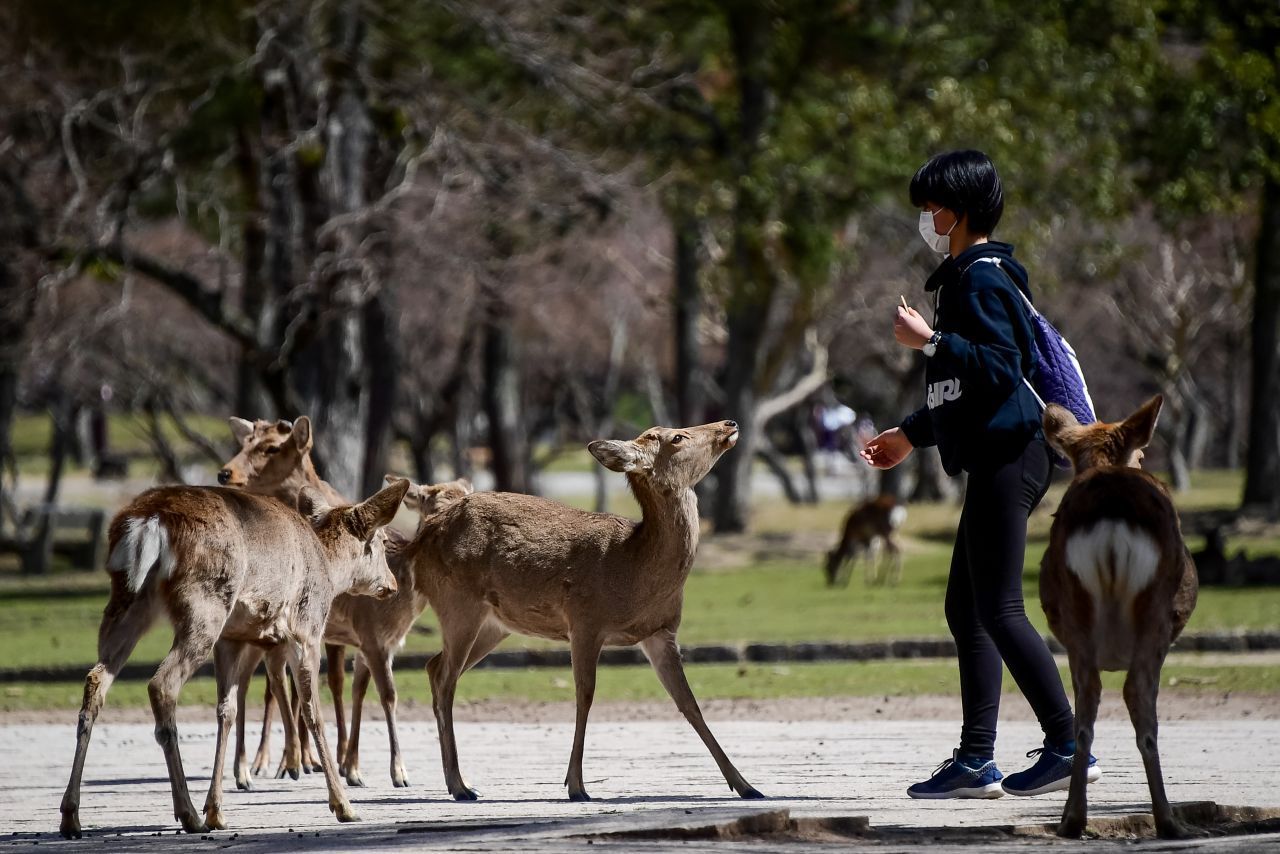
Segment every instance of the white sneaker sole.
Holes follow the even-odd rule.
[[[1068,776],[1032,790],[1016,790],[1004,786],[1004,791],[1008,794],[1020,797],[1028,797],[1066,790],[1070,788],[1070,777]],[[1089,768],[1086,777],[1086,784],[1095,782],[1103,775],[1100,766],[1094,765]]]
[[[979,787],[961,788],[939,793],[919,793],[908,790],[909,797],[916,799],[993,799],[1002,797],[1005,793],[1001,783],[997,782]]]

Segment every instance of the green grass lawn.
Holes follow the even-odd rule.
[[[755,534],[744,542],[761,544],[784,535],[805,535],[812,544],[812,555],[756,559],[748,549],[737,566],[696,567],[688,582],[681,640],[687,644],[752,641],[859,640],[947,636],[943,605],[952,534],[958,510],[954,505],[914,505],[907,520],[903,582],[896,588],[865,588],[856,572],[851,586],[839,591],[824,588],[819,570],[822,549],[833,539],[846,506],[838,501],[798,508],[781,502],[757,508]],[[100,573],[60,573],[43,578],[0,582],[0,643],[6,651],[5,667],[89,665],[95,660],[97,631],[107,593],[106,577]],[[1187,631],[1280,628],[1280,588],[1227,589],[1205,588]],[[1051,516],[1045,511],[1034,516],[1024,588],[1032,621],[1043,631],[1046,627],[1038,602],[1038,566]],[[1207,507],[1228,505],[1239,490],[1239,475],[1208,473],[1178,502],[1184,506]],[[486,691],[533,689],[551,670],[530,674],[496,672],[476,675],[477,686],[492,685]],[[134,652],[132,661],[157,663],[167,651],[173,635],[162,619]],[[856,692],[856,686],[838,681],[864,671],[839,664],[832,679],[816,675],[814,685],[825,684],[829,693]],[[409,652],[426,652],[438,649],[438,635],[414,631],[405,643]],[[1254,552],[1280,552],[1280,542],[1262,539],[1232,542]],[[771,670],[746,670],[757,675],[744,682],[726,681],[720,689],[766,681]],[[549,645],[541,641],[512,637],[504,646]],[[428,609],[419,622],[424,629],[434,628],[434,617]],[[1054,507],[1063,486],[1057,485],[1045,504]],[[794,673],[821,674],[825,671],[792,668]],[[609,691],[622,690],[627,682],[609,683]],[[623,497],[616,502],[623,513],[631,499]],[[782,680],[792,687],[803,682],[800,678]],[[714,675],[715,668],[698,671]]]
[[[769,665],[694,664],[686,668],[692,688],[699,699],[761,699],[830,696],[901,696],[956,693],[957,677],[954,661],[923,660]],[[473,670],[460,680],[456,698],[462,703],[484,700],[571,701],[574,696],[572,674],[567,668],[514,670]],[[1196,663],[1195,656],[1181,656],[1164,667],[1162,693],[1280,693],[1280,668],[1262,665],[1209,665]],[[78,709],[82,698],[83,682],[9,684],[0,687],[0,711],[55,708]],[[648,666],[618,666],[600,668],[595,697],[597,701],[666,700],[666,695]],[[406,705],[431,703],[426,674],[415,671],[396,678],[400,704]],[[109,693],[109,706],[146,708],[149,704],[145,681],[116,682]],[[181,694],[182,705],[213,705],[217,696],[212,678],[199,678],[188,683]],[[1107,672],[1103,677],[1104,691],[1119,692],[1125,675]],[[255,677],[248,696],[253,707],[260,701],[261,675]],[[1017,691],[1007,675],[1003,684],[1007,693]],[[329,694],[324,687],[325,709],[330,708]],[[1065,684],[1071,684],[1064,667],[1062,674]]]

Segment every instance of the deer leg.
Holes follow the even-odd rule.
[[[591,799],[584,786],[582,767],[587,719],[594,696],[598,660],[602,645],[602,639],[593,635],[576,635],[571,632],[571,661],[575,685],[576,709],[574,738],[570,761],[565,783],[571,801],[587,801]]]
[[[112,596],[105,610],[99,634],[98,661],[86,676],[81,709],[78,721],[76,746],[70,778],[60,808],[62,816],[59,833],[65,838],[80,838],[82,834],[78,817],[81,783],[87,752],[96,718],[103,705],[112,682],[142,636],[153,623],[157,612],[156,602],[146,590],[137,596],[126,592],[123,583],[118,584],[113,580]]]
[[[200,616],[191,613],[189,604],[177,603],[181,611],[173,615],[175,634],[173,645],[147,686],[155,722],[155,737],[164,753],[170,781],[175,817],[189,834],[207,830],[203,820],[196,811],[190,798],[180,753],[175,713],[178,696],[182,687],[209,654],[221,631],[227,612],[222,607]],[[176,610],[171,602],[171,611]]]
[[[464,671],[470,669],[491,652],[504,640],[511,635],[502,625],[492,621],[483,626],[473,643],[464,666]]]
[[[344,709],[345,647],[341,644],[326,644],[327,681],[334,706],[334,713],[337,736],[336,748],[339,759],[344,756],[347,748],[348,734],[345,717]]]
[[[428,662],[427,669],[432,692],[433,708],[437,722],[443,768],[448,790],[456,801],[477,800],[478,793],[467,786],[460,772],[452,713],[457,681],[464,670],[473,645],[487,617],[484,612],[473,607],[464,612],[453,609],[454,603],[436,609],[441,624],[442,650]]]
[[[889,562],[888,579],[889,585],[895,587],[900,583],[903,563],[900,547],[892,538],[886,537],[884,542],[885,554]]]
[[[236,752],[234,764],[234,771],[237,788],[246,791],[252,790],[252,776],[247,762],[245,728],[247,712],[247,696],[252,674],[263,657],[261,649],[249,647],[251,658],[242,669],[240,683],[238,687],[238,701],[236,724]]]
[[[390,751],[390,771],[394,787],[407,787],[408,783],[400,747],[396,725],[397,694],[392,668],[393,654],[390,650],[374,649],[366,653],[366,664],[376,684],[387,725]]]
[[[210,780],[210,786],[204,809],[205,823],[209,829],[226,829],[226,822],[222,812],[222,785],[227,744],[233,721],[241,719],[238,713],[240,690],[247,680],[242,677],[256,661],[255,654],[248,645],[238,641],[220,640],[214,646],[215,675],[218,695],[217,711],[218,729],[216,738],[215,757]]]
[[[291,702],[291,708],[294,728],[298,736],[302,772],[309,774],[322,768],[321,763],[315,758],[315,754],[312,749],[313,740],[306,726],[301,713],[302,707],[302,692],[296,682],[296,675],[292,682],[293,688]]]
[[[276,779],[283,779],[286,774],[296,781],[300,778],[302,761],[296,722],[287,693],[289,681],[286,671],[288,653],[282,644],[277,646],[268,651],[266,658],[268,677],[268,683],[272,691],[276,706],[281,710],[281,720],[284,732],[284,750],[275,775]]]
[[[361,787],[365,785],[362,779],[359,768],[359,742],[362,719],[362,707],[369,684],[371,673],[363,653],[355,656],[352,686],[352,718],[350,731],[345,753],[341,755],[339,770],[349,786]]]
[[[1071,779],[1068,796],[1057,835],[1070,838],[1079,838],[1083,832],[1087,821],[1087,784],[1088,762],[1094,738],[1094,731],[1101,691],[1101,680],[1093,650],[1086,652],[1069,652],[1070,668],[1075,695],[1076,748],[1073,759]]]
[[[340,822],[352,822],[360,820],[342,789],[333,757],[327,747],[317,686],[320,646],[318,642],[304,647],[300,642],[289,643],[290,662],[294,670],[300,699],[301,716],[316,744],[328,791],[329,808]]]
[[[1137,654],[1125,681],[1123,693],[1135,731],[1138,747],[1143,760],[1152,802],[1152,809],[1158,837],[1165,839],[1183,839],[1206,834],[1190,828],[1175,818],[1165,791],[1157,743],[1157,702],[1160,670],[1165,656],[1162,650],[1148,656]]]
[[[661,683],[682,713],[700,737],[712,755],[730,788],[744,799],[757,799],[765,797],[747,782],[727,756],[706,724],[684,672],[680,653],[675,634],[665,630],[641,641],[641,647],[653,666]]]
[[[271,759],[270,752],[270,738],[274,712],[277,705],[281,708],[286,708],[277,702],[277,696],[283,688],[276,684],[277,675],[273,674],[269,665],[264,669],[265,675],[265,683],[263,707],[263,719],[260,740],[250,771],[253,776],[260,776],[268,773]]]

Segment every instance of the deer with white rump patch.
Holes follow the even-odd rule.
[[[110,528],[108,569],[113,587],[99,631],[99,660],[86,679],[71,777],[61,805],[63,837],[79,837],[80,784],[93,726],[110,686],[136,644],[162,610],[175,628],[173,644],[148,686],[157,740],[165,755],[176,818],[189,833],[224,827],[221,785],[227,741],[240,699],[241,669],[259,659],[258,646],[284,646],[301,694],[302,715],[320,748],[331,808],[340,822],[357,820],[327,750],[315,686],[322,633],[332,601],[340,592],[385,597],[397,588],[385,559],[382,527],[392,519],[409,484],[404,481],[355,506],[332,508],[314,490],[303,490],[296,510],[278,501],[229,489],[206,487],[161,487],[140,494],[115,517]],[[180,755],[175,713],[179,690],[212,651],[216,663],[218,733],[212,777],[202,820],[191,801]]]
[[[906,520],[907,509],[899,504],[893,495],[880,495],[857,506],[848,514],[843,524],[840,542],[827,554],[824,569],[824,577],[828,587],[847,587],[852,571],[852,565],[861,557],[865,558],[864,581],[868,585],[888,582],[895,586],[901,580],[902,562],[901,550],[893,536]],[[881,543],[882,554],[874,555],[874,545]]]
[[[590,513],[534,496],[484,492],[466,496],[425,521],[417,537],[405,550],[440,622],[442,650],[428,665],[447,787],[456,800],[476,799],[459,771],[452,713],[456,684],[462,673],[482,659],[512,632],[569,642],[577,703],[575,733],[566,782],[571,800],[588,800],[582,769],[586,725],[595,687],[598,659],[603,645],[640,645],[667,691],[709,749],[730,787],[745,799],[761,797],[732,764],[707,727],[684,673],[676,636],[681,617],[684,584],[691,569],[699,537],[697,499],[692,489],[739,437],[737,424],[727,421],[682,429],[652,428],[632,441],[595,441],[588,450],[607,468],[624,474],[643,512],[640,522],[605,513]]]
[[[1165,838],[1183,838],[1191,832],[1174,818],[1164,787],[1157,745],[1157,698],[1161,668],[1169,648],[1187,623],[1196,603],[1198,582],[1193,563],[1185,547],[1176,510],[1163,483],[1139,469],[1143,449],[1152,438],[1163,400],[1158,395],[1121,423],[1081,426],[1069,411],[1051,403],[1043,414],[1047,442],[1071,461],[1076,473],[1056,512],[1041,570],[1041,601],[1051,629],[1067,650],[1076,698],[1076,744],[1069,795],[1058,832],[1065,837],[1080,837],[1087,819],[1086,778],[1101,689],[1099,671],[1127,670],[1123,693],[1136,734],[1147,777],[1158,836]]]

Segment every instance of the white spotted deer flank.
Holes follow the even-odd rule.
[[[1198,583],[1194,566],[1185,547],[1176,510],[1163,483],[1139,469],[1142,451],[1152,438],[1162,401],[1158,395],[1121,423],[1081,426],[1068,410],[1052,404],[1045,410],[1044,425],[1049,444],[1073,462],[1075,476],[1055,515],[1041,571],[1041,601],[1051,629],[1067,650],[1076,699],[1077,733],[1069,794],[1058,833],[1063,836],[1080,837],[1087,819],[1086,778],[1101,690],[1100,671],[1127,670],[1123,691],[1145,767],[1157,831],[1162,838],[1183,838],[1191,832],[1174,818],[1164,787],[1157,745],[1157,698],[1161,669],[1169,647],[1182,631],[1195,607]]]

